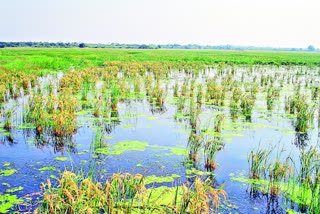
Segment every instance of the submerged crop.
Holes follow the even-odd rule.
[[[212,211],[216,212],[221,200],[226,198],[226,194],[222,187],[215,189],[211,187],[208,180],[204,182],[197,178],[194,185],[184,184],[180,186],[170,188],[166,187],[162,187],[147,189],[145,185],[144,177],[139,174],[134,175],[128,174],[113,174],[111,178],[104,183],[95,182],[87,178],[81,178],[70,172],[65,171],[59,181],[59,187],[53,187],[49,179],[45,185],[44,183],[42,188],[44,195],[40,205],[34,213],[48,213],[67,212],[71,213],[86,212],[92,213],[101,212],[107,213],[120,212],[132,213],[139,212],[153,213],[154,212],[179,213],[199,213]],[[157,180],[149,178],[153,182]]]
[[[39,192],[38,183],[45,180],[47,176],[51,179],[42,193],[40,210],[44,212],[121,212],[186,213],[237,212],[266,212],[275,200],[289,202],[279,204],[279,213],[291,210],[315,213],[319,212],[319,202],[310,198],[319,198],[318,171],[319,152],[315,141],[318,137],[319,118],[319,80],[318,55],[305,53],[283,53],[218,51],[117,50],[95,49],[80,50],[12,49],[1,50],[0,69],[0,132],[1,162],[0,177],[6,191],[17,194],[17,198],[26,194],[27,201],[35,204],[39,202],[32,192]],[[224,198],[225,192],[214,187],[223,186],[224,174],[248,168],[246,163],[250,166],[245,178],[251,182],[248,196],[242,193],[246,191],[244,186],[227,185],[233,201],[221,207],[219,200]],[[54,184],[59,172],[65,170],[81,171],[83,176],[63,174],[58,183]],[[285,152],[276,154],[270,145],[283,145]],[[23,203],[20,211],[34,210],[35,206]],[[7,212],[14,212],[20,208],[14,204]],[[113,174],[120,171],[129,171],[133,174]],[[255,199],[257,195],[262,196],[252,204],[247,202]],[[256,190],[260,182],[266,184]],[[240,193],[240,197],[234,197],[235,192]],[[259,149],[252,149],[260,142]]]

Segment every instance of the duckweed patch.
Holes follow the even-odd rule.
[[[254,130],[261,129],[261,128],[265,128],[272,129],[285,132],[286,131],[291,131],[290,129],[276,126],[274,126],[262,123],[258,123],[242,122],[235,122],[231,124],[229,124],[233,127],[239,127],[250,128]]]
[[[7,167],[11,165],[10,164],[9,162],[5,162],[3,165],[3,167]]]
[[[306,186],[304,187],[296,185],[293,186],[287,183],[281,182],[277,182],[277,186],[281,191],[283,193],[284,197],[292,201],[301,205],[309,205],[313,199],[312,196],[312,192],[310,188],[311,187]],[[267,194],[270,187],[270,181],[263,179],[253,179],[242,177],[231,177],[231,180],[252,185],[255,189],[260,191]]]
[[[10,187],[10,184],[6,183],[2,183],[3,186]]]
[[[18,199],[16,195],[4,194],[5,195],[0,194],[0,213],[8,213],[10,209],[14,207],[14,205],[20,204],[24,202],[23,201],[22,199]]]
[[[153,116],[147,117],[148,120],[155,120],[159,118],[160,117]]]
[[[10,132],[2,132],[1,135],[6,136],[11,136],[14,135]]]
[[[173,176],[159,176],[151,175],[153,176],[148,176],[144,178],[144,181],[147,186],[147,184],[156,183],[169,183],[174,181],[174,180]]]
[[[77,153],[77,155],[81,155],[85,154],[89,152],[89,150],[84,150],[82,151]]]
[[[56,171],[56,167],[54,166],[45,166],[47,167],[43,167],[39,169],[40,172],[49,171]]]
[[[107,155],[109,152],[109,147],[104,147],[100,148],[97,148],[95,151],[95,153],[100,154]]]
[[[6,190],[7,193],[12,193],[25,189],[21,186],[17,187],[9,189]]]
[[[115,155],[119,155],[125,152],[130,151],[144,151],[147,146],[149,145],[148,143],[135,140],[133,141],[123,141],[119,142],[112,146],[109,152],[109,154]]]
[[[177,189],[178,191],[178,197],[180,198],[182,194],[182,189],[178,187],[172,187],[162,186],[152,189],[148,189],[148,193],[149,191],[151,194],[150,200],[160,205],[167,205],[173,203],[175,199]]]
[[[15,169],[7,169],[5,170],[0,170],[0,176],[11,176],[13,174],[19,172]]]
[[[174,178],[180,178],[181,176],[177,174],[172,174],[171,176]]]
[[[230,126],[228,127],[224,127],[223,130],[225,130],[225,131],[221,133],[217,132],[212,128],[210,128],[203,132],[202,135],[205,136],[207,135],[212,137],[216,137],[222,139],[219,141],[230,142],[231,142],[234,136],[235,137],[242,137],[244,136],[243,132],[244,130],[237,127],[235,128]]]
[[[178,120],[186,119],[190,119],[190,115],[179,112],[177,112],[174,116],[175,119]]]
[[[190,169],[186,169],[185,171],[187,175],[197,175],[201,176],[206,175],[211,175],[212,173],[213,172],[208,172],[197,170],[196,168],[192,168]]]
[[[50,178],[55,180],[59,179],[54,175],[50,175]]]
[[[172,147],[156,145],[151,145],[147,146],[155,150],[170,150],[171,153],[167,154],[170,155],[179,155],[177,156],[181,155],[184,156],[188,154],[186,148],[182,148]],[[154,156],[160,157],[163,155],[157,154]]]
[[[126,124],[128,125],[124,125],[121,127],[126,129],[134,127],[132,124]]]
[[[170,148],[170,152],[171,151],[173,155],[183,155],[184,156],[188,154],[187,149],[179,148]]]
[[[56,157],[53,159],[60,161],[67,161],[69,159],[66,157]]]

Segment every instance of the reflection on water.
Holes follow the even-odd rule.
[[[104,114],[108,116],[94,116],[90,110],[91,103],[86,103],[82,105],[84,113],[77,116],[77,123],[76,132],[72,135],[65,137],[54,136],[50,130],[39,132],[33,127],[22,127],[17,126],[9,131],[0,131],[0,170],[6,169],[2,165],[6,162],[11,163],[10,168],[16,169],[15,179],[8,177],[0,177],[0,182],[9,184],[13,187],[22,186],[24,189],[15,193],[20,197],[40,191],[40,184],[50,178],[58,177],[64,169],[82,170],[88,173],[93,173],[95,179],[105,181],[112,173],[119,172],[141,173],[146,175],[169,176],[173,174],[177,174],[182,177],[175,179],[175,183],[193,182],[196,176],[200,176],[204,179],[209,177],[216,188],[223,186],[227,192],[229,201],[224,204],[225,209],[221,209],[220,213],[285,213],[287,208],[294,208],[296,204],[290,204],[280,195],[276,197],[261,191],[257,184],[247,185],[230,179],[230,174],[236,174],[248,175],[247,153],[260,145],[266,148],[270,145],[282,147],[298,161],[300,151],[316,144],[320,134],[319,130],[311,128],[308,133],[295,132],[293,118],[287,118],[284,109],[284,101],[273,102],[272,108],[266,105],[266,90],[258,93],[255,107],[251,115],[242,115],[238,108],[229,108],[231,102],[227,101],[222,107],[215,105],[195,97],[192,101],[172,96],[175,82],[170,81],[166,86],[169,96],[163,101],[148,97],[124,99],[118,103],[118,109]],[[119,148],[124,151],[120,154],[110,152],[119,142],[132,141],[146,142],[147,146],[136,148]],[[206,79],[213,76],[212,71],[207,70],[196,75],[199,84],[206,83]],[[220,131],[217,131],[216,116],[220,114],[226,115],[225,122],[222,126]],[[285,88],[278,100],[284,100],[285,95],[292,93],[293,89]],[[172,76],[184,85],[185,79],[173,71]],[[23,115],[18,113],[14,119],[22,122]],[[240,74],[235,74],[235,78],[239,80],[244,77]],[[216,75],[217,82],[222,82],[223,78]],[[41,171],[44,167],[54,167],[49,170]],[[153,185],[158,186],[164,185],[173,186],[171,183]],[[248,75],[249,80],[253,79],[255,75]],[[60,158],[66,156],[67,162]],[[270,70],[270,75],[274,74],[274,70]],[[1,186],[1,191],[5,191],[5,187]],[[190,77],[186,71],[185,77]]]
[[[301,150],[305,149],[305,148],[308,144],[309,140],[310,140],[308,136],[308,133],[298,133],[298,131],[295,135],[294,145],[299,149]]]

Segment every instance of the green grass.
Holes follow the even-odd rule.
[[[222,62],[226,63],[243,64],[249,65],[258,64],[289,65],[305,65],[316,66],[320,65],[320,53],[298,52],[280,52],[258,51],[223,51],[201,50],[145,50],[123,49],[93,49],[89,48],[85,49],[62,49],[8,48],[0,49],[0,67],[4,67],[13,70],[29,72],[38,71],[45,73],[55,72],[61,70],[68,70],[72,67],[79,68],[102,66],[105,62],[114,60],[119,61],[166,61],[190,64],[197,63],[209,65]]]

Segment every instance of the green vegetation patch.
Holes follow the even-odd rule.
[[[89,152],[88,150],[84,150],[82,151],[77,153],[77,155],[82,155]]]
[[[67,161],[69,159],[66,157],[55,157],[55,160],[62,161]]]
[[[55,166],[47,166],[39,169],[40,172],[48,171],[52,170],[50,171],[55,171],[56,170]]]
[[[280,131],[290,131],[290,129],[286,128],[284,128],[276,126],[268,125],[269,124],[258,123],[242,122],[237,122],[230,124],[232,127],[242,127],[240,126],[250,128],[256,130],[262,128],[267,128],[274,129]]]
[[[149,145],[148,143],[135,140],[136,141],[123,141],[116,143],[113,147],[112,145],[110,152],[109,150],[109,154],[118,155],[119,155],[127,151],[144,151],[147,146]]]
[[[180,187],[172,187],[162,186],[157,188],[151,189],[146,190],[151,193],[150,196],[150,202],[155,203],[156,203],[159,205],[166,205],[174,203],[176,195],[178,197],[178,201],[181,197],[182,193],[182,188]],[[177,193],[179,194],[176,194]]]
[[[21,186],[17,187],[9,189],[6,190],[7,193],[12,193],[25,189]]]
[[[176,174],[172,174],[171,176],[158,176],[154,175],[148,176],[144,178],[144,182],[147,186],[147,184],[156,183],[166,183],[173,182],[174,180],[174,178],[179,178],[180,176]]]
[[[291,185],[287,183],[281,182],[277,182],[275,185],[280,189],[284,196],[285,197],[290,200],[296,203],[305,205],[309,205],[313,199],[312,196],[312,192],[310,188],[311,187],[305,186],[307,187],[296,185]],[[262,179],[251,179],[243,177],[231,177],[231,180],[249,184],[253,185],[256,189],[262,192],[267,193],[270,186],[270,182],[268,180]]]
[[[34,129],[37,127],[35,125],[28,123],[26,123],[22,125],[16,128],[20,129]]]
[[[159,118],[159,117],[154,116],[150,116],[146,118],[149,120],[155,120]]]
[[[213,173],[211,172],[207,172],[198,170],[194,168],[190,168],[192,169],[186,169],[186,174],[191,175],[197,175],[201,176],[206,175],[210,175]]]
[[[14,205],[20,204],[24,202],[23,201],[22,199],[18,199],[16,195],[4,194],[5,195],[0,194],[0,213],[8,213],[10,209],[14,207]]]
[[[190,115],[179,112],[177,112],[174,116],[174,117],[176,120],[185,119],[190,119]]]
[[[2,132],[1,135],[6,136],[12,136],[12,133],[8,132]]]
[[[11,176],[13,174],[19,172],[15,169],[7,169],[5,170],[0,170],[0,176]]]
[[[170,150],[171,153],[167,154],[168,155],[183,155],[183,156],[188,154],[187,149],[185,148],[170,147],[166,146],[154,145],[149,145],[150,148],[158,150]],[[161,157],[161,155],[158,155],[158,157]]]
[[[287,209],[286,212],[289,214],[300,214],[300,212],[297,212],[291,209]]]
[[[5,162],[3,165],[3,167],[7,167],[11,165],[10,164],[9,162]]]
[[[53,159],[60,161],[67,161],[69,159],[66,157],[56,157]]]
[[[10,187],[10,184],[6,183],[2,183],[3,187],[4,186]]]
[[[141,113],[140,114],[131,112],[129,112],[127,113],[123,115],[122,115],[121,119],[125,119],[138,118],[143,117],[146,115]],[[114,118],[117,119],[119,118]]]
[[[231,142],[233,137],[242,137],[244,136],[242,132],[245,131],[237,126],[235,126],[227,125],[223,127],[224,132],[220,133],[215,131],[213,128],[209,128],[201,134],[204,135],[202,136],[208,135],[212,137],[217,137],[222,138],[223,141],[227,142]]]
[[[101,154],[107,155],[109,151],[109,147],[100,147],[102,148],[98,148],[94,151],[96,152],[94,153]],[[80,154],[79,152],[78,154]]]
[[[50,175],[50,178],[55,180],[59,179],[54,175]]]
[[[144,178],[144,180],[145,184],[156,183],[164,183],[173,182],[174,180],[172,176],[159,176],[151,175],[153,176],[148,176]]]
[[[183,148],[170,148],[170,152],[171,151],[173,155],[183,155],[183,156],[188,154],[187,149]]]
[[[126,124],[128,125],[123,125],[122,128],[127,128],[125,129],[129,128],[132,128],[134,126],[131,124]]]

